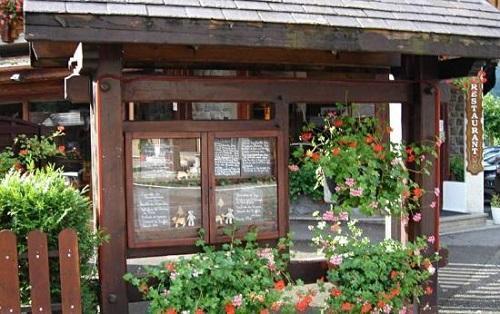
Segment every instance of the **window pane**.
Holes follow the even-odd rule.
[[[217,233],[221,236],[225,227],[234,226],[243,226],[256,225],[260,232],[277,230],[277,214],[278,202],[277,197],[276,160],[276,140],[272,138],[216,138],[214,144],[214,170],[216,178],[216,191],[215,200]]]
[[[133,212],[135,236],[137,241],[165,240],[197,237],[198,231],[202,225],[201,194],[200,138],[179,139],[163,138],[161,139],[136,139],[132,140],[133,174],[133,188],[134,208]]]

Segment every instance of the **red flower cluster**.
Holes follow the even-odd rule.
[[[298,312],[305,312],[309,307],[313,299],[311,294],[308,294],[299,299],[299,301],[297,302],[295,307]]]

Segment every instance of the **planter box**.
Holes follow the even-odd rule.
[[[443,181],[443,210],[451,211],[453,212],[468,213],[467,206],[467,193],[466,184],[463,182],[447,181]]]
[[[500,207],[493,207],[492,205],[491,210],[493,219],[493,223],[496,224],[500,224]]]

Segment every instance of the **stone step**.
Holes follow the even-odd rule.
[[[453,216],[441,217],[440,222],[440,234],[449,233],[460,232],[487,226],[491,223],[488,220],[488,214],[484,213],[474,213],[470,214],[464,214]]]

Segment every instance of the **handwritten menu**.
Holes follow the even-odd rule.
[[[174,170],[174,155],[173,146],[163,142],[157,143],[146,143],[141,149],[141,157],[140,168],[141,166],[140,177],[143,179],[163,179],[169,176]]]
[[[254,138],[240,138],[241,152],[241,169],[242,175],[251,176],[266,176],[272,174],[272,144],[270,139]]]
[[[240,156],[239,143],[238,139],[231,138],[217,139],[216,138],[214,146],[214,153],[215,175],[223,177],[240,176]]]
[[[169,194],[167,189],[160,187],[155,187],[144,185],[134,184],[134,204],[138,227],[141,229],[147,229],[170,228],[170,209]]]
[[[262,189],[252,188],[247,188],[238,190],[233,193],[233,200],[234,212],[235,220],[239,222],[254,222],[263,220],[264,210],[264,198]]]

